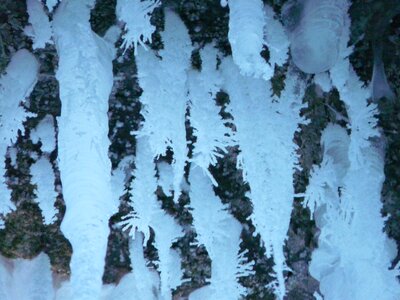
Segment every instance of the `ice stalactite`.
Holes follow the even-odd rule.
[[[302,15],[298,25],[290,34],[291,46],[291,54],[294,62],[303,72],[310,73],[318,73],[326,71],[333,67],[338,59],[340,41],[345,25],[345,21],[349,4],[348,0],[305,0],[303,6]]]
[[[374,57],[373,74],[371,82],[372,95],[375,102],[384,97],[390,101],[394,101],[396,98],[396,96],[392,90],[387,80],[385,72],[384,64],[382,60],[382,54],[383,50],[382,42],[380,41],[374,45]]]
[[[18,131],[23,129],[23,123],[30,114],[20,105],[30,93],[36,83],[39,69],[39,65],[35,57],[29,51],[22,49],[15,53],[7,67],[6,72],[0,79],[0,162],[1,166],[0,170],[0,214],[6,215],[15,206],[11,201],[11,193],[7,186],[4,176],[6,171],[5,168],[5,156],[7,152],[7,148],[13,144],[16,140],[18,135]],[[3,227],[3,220],[0,218],[0,227]]]
[[[71,274],[69,282],[64,283],[58,294],[58,299],[99,299],[101,290],[109,230],[108,221],[111,215],[117,211],[117,203],[112,196],[111,183],[111,165],[108,155],[109,142],[108,137],[108,101],[113,83],[112,61],[115,49],[92,31],[89,21],[90,11],[94,4],[95,0],[64,0],[58,8],[53,21],[54,36],[59,59],[59,68],[56,75],[60,85],[60,96],[62,104],[61,115],[58,119],[59,130],[58,135],[58,158],[66,210],[61,229],[72,245],[73,253],[70,264]]]
[[[265,24],[264,29],[264,40],[267,47],[268,45],[269,55],[270,55],[269,62],[273,69],[275,65],[280,66],[285,64],[288,58],[288,55],[290,43],[282,23],[277,19],[275,14],[272,8],[268,5],[264,5]]]
[[[190,205],[192,209],[193,220],[193,224],[197,234],[197,241],[205,246],[211,260],[211,273],[210,284],[195,291],[190,295],[189,299],[193,300],[200,299],[241,299],[245,294],[246,290],[238,281],[239,277],[251,275],[252,264],[246,263],[244,257],[239,254],[240,249],[242,226],[228,211],[228,207],[222,204],[220,199],[214,194],[212,182],[204,173],[202,169],[194,164],[190,171],[189,180],[191,184],[190,193]]]
[[[263,78],[268,81],[273,76],[273,68],[264,59],[261,55],[264,44],[264,33],[265,19],[262,0],[229,0],[229,31],[228,36],[232,49],[232,54],[233,60],[238,66],[243,75],[252,76],[256,78]]]
[[[35,49],[41,48],[45,48],[46,43],[52,43],[51,39],[52,35],[52,30],[51,23],[49,20],[49,18],[44,10],[43,4],[37,0],[27,0],[27,9],[29,16],[29,22],[31,25],[26,27],[24,30],[27,35],[32,37],[33,43],[32,47]]]
[[[0,256],[0,298],[3,300],[53,300],[55,296],[55,290],[53,286],[53,282],[50,261],[47,255],[42,253],[32,260],[24,259],[9,260]]]
[[[220,110],[215,101],[216,96],[222,85],[222,78],[221,74],[217,69],[217,50],[208,44],[201,52],[202,67],[200,72],[194,70],[189,73],[189,77],[190,123],[193,128],[196,141],[193,151],[193,157],[190,161],[202,169],[209,177],[215,186],[217,184],[208,169],[210,165],[215,166],[217,163],[217,158],[223,156],[227,151],[227,146],[234,146],[235,142],[233,137],[234,133],[225,124],[225,122],[219,114]]]
[[[187,159],[188,149],[186,143],[186,132],[185,125],[187,102],[187,90],[186,86],[187,72],[191,67],[191,41],[185,26],[178,16],[171,11],[165,10],[165,30],[162,34],[164,49],[159,51],[160,59],[152,52],[139,47],[136,59],[137,61],[139,83],[143,90],[140,99],[143,105],[142,114],[145,120],[143,127],[136,135],[140,136],[147,136],[150,148],[154,158],[165,155],[168,149],[173,152],[174,188],[174,201],[177,202],[181,192],[181,184]]]
[[[201,72],[193,71],[189,74],[190,121],[196,140],[193,151],[192,165],[189,176],[190,188],[190,205],[192,209],[193,223],[199,243],[205,246],[212,261],[210,285],[195,291],[190,295],[190,299],[238,299],[245,294],[245,290],[238,282],[238,277],[250,274],[249,266],[242,265],[242,260],[239,255],[242,226],[228,211],[228,209],[214,193],[213,188],[217,183],[207,168],[211,165],[216,165],[217,159],[227,152],[227,146],[234,146],[233,133],[224,123],[225,122],[219,114],[220,109],[215,102],[215,97],[221,86],[222,80],[220,72],[216,70],[217,62],[217,51],[209,44],[201,52],[202,67]]]
[[[250,195],[253,205],[252,221],[265,244],[268,257],[273,256],[275,264],[274,269],[277,279],[271,285],[280,300],[285,296],[285,282],[283,273],[287,268],[283,251],[290,220],[294,195],[293,178],[294,170],[299,162],[296,153],[297,145],[292,141],[300,123],[305,122],[300,116],[300,110],[303,106],[302,101],[304,93],[304,82],[292,69],[288,71],[284,89],[280,97],[271,97],[271,83],[240,75],[238,70],[228,58],[221,62],[225,80],[224,86],[230,97],[229,109],[233,117],[237,131],[235,136],[238,142],[240,150],[239,162],[244,172],[244,179],[249,183],[251,191]]]
[[[147,243],[150,237],[150,227],[154,232],[154,245],[158,251],[159,261],[157,262],[160,275],[160,295],[161,299],[172,299],[172,290],[181,284],[182,272],[179,254],[175,250],[171,248],[173,242],[183,235],[182,229],[173,217],[167,214],[161,207],[161,202],[158,202],[157,197],[155,193],[158,185],[157,180],[153,154],[149,145],[147,137],[139,137],[137,143],[135,162],[134,179],[132,183],[132,204],[133,212],[129,215],[129,219],[125,221],[125,225],[131,228],[132,239],[136,237],[136,229],[144,234],[143,245]]]
[[[152,25],[150,21],[152,12],[161,4],[160,0],[147,0],[143,1],[137,0],[118,0],[116,10],[118,18],[125,23],[125,32],[123,36],[124,41],[122,45],[125,49],[133,46],[136,50],[139,44],[146,48],[145,43],[152,40],[152,35],[155,30],[155,26]]]

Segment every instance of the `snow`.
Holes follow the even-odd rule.
[[[7,148],[15,142],[18,134],[18,130],[23,130],[23,123],[31,114],[27,112],[20,104],[31,92],[37,80],[39,65],[35,57],[28,51],[23,49],[18,51],[13,55],[9,64],[6,69],[6,73],[0,78],[0,157],[1,163],[0,174],[1,178],[0,183],[0,214],[6,214],[15,207],[11,201],[11,194],[5,182],[5,156],[7,152]],[[4,224],[0,218],[0,229]]]
[[[51,23],[44,9],[43,5],[40,1],[36,0],[27,0],[27,9],[29,16],[29,23],[32,25],[25,28],[25,32],[27,35],[32,37],[33,43],[32,47],[35,49],[41,48],[45,48],[46,43],[51,43],[52,32]]]
[[[99,299],[101,291],[108,237],[109,232],[108,223],[109,217],[117,211],[118,205],[112,196],[111,177],[111,165],[108,155],[109,142],[108,137],[108,101],[113,83],[112,61],[115,53],[111,45],[92,32],[89,21],[90,11],[94,4],[94,0],[62,1],[55,14],[53,24],[56,46],[59,57],[59,66],[56,76],[60,85],[60,96],[62,104],[61,115],[58,119],[59,130],[58,137],[58,158],[66,210],[61,229],[73,247],[73,253],[70,265],[71,269],[70,281],[64,283],[58,293],[59,299]]]
[[[30,134],[30,137],[33,143],[41,142],[41,150],[46,153],[50,154],[56,147],[56,136],[54,124],[54,118],[50,115],[46,115],[34,129],[33,128]]]
[[[347,0],[305,0],[303,6],[301,20],[290,36],[291,44],[291,52],[293,60],[296,66],[306,73],[318,73],[326,71],[333,67],[338,59],[340,39],[342,35],[343,28],[345,27],[345,19],[349,4]]]
[[[237,277],[251,275],[251,264],[240,267],[242,262],[239,255],[242,226],[233,216],[229,214],[228,209],[214,193],[212,182],[204,173],[202,169],[193,164],[190,171],[189,180],[191,184],[190,195],[190,205],[192,209],[193,221],[199,243],[204,245],[211,259],[212,263],[210,284],[193,292],[189,298],[190,300],[215,299],[240,299],[245,293],[245,288],[239,284]]]
[[[118,19],[126,23],[124,28],[125,32],[123,36],[124,41],[121,46],[126,49],[133,46],[137,48],[139,44],[145,48],[146,48],[145,43],[152,41],[152,35],[155,30],[155,26],[152,25],[150,21],[152,12],[161,4],[160,0],[147,0],[143,1],[137,0],[118,0],[117,3],[116,11]]]
[[[137,134],[138,137],[145,136],[149,137],[149,144],[154,158],[164,155],[169,148],[173,152],[174,192],[174,201],[177,202],[181,192],[181,185],[184,175],[184,169],[186,164],[188,151],[186,143],[186,131],[185,126],[187,102],[187,72],[191,66],[191,41],[185,26],[178,16],[172,12],[167,10],[165,14],[165,30],[162,34],[164,49],[159,51],[160,59],[153,52],[145,51],[142,47],[138,48],[136,60],[138,68],[139,83],[143,91],[140,100],[143,104],[142,113],[145,120],[141,129]]]
[[[256,78],[263,78],[268,81],[273,76],[273,69],[264,59],[260,54],[263,49],[264,41],[264,30],[265,20],[262,0],[229,0],[229,29],[228,36],[232,51],[232,56],[235,63],[239,67],[242,74],[248,76],[252,76]]]
[[[52,166],[50,162],[46,157],[42,156],[31,167],[31,172],[32,178],[31,182],[37,186],[35,194],[36,194],[37,201],[42,212],[44,218],[45,224],[49,225],[55,220],[55,216],[57,212],[54,205],[57,195],[54,184],[55,182],[55,177],[54,172]]]
[[[225,80],[224,86],[230,97],[229,111],[233,116],[237,132],[235,136],[239,144],[239,165],[243,170],[244,179],[249,183],[251,191],[250,196],[253,206],[253,213],[250,217],[265,245],[268,257],[273,256],[275,264],[274,269],[278,280],[270,285],[280,300],[285,296],[285,287],[283,272],[287,269],[283,252],[283,248],[289,226],[294,195],[293,180],[294,169],[297,165],[296,146],[292,140],[299,124],[304,122],[300,115],[304,90],[304,83],[291,68],[288,72],[284,89],[280,98],[271,96],[271,86],[269,82],[240,75],[239,71],[228,57],[222,63],[222,68]]]
[[[19,259],[11,260],[1,257],[0,258],[0,296],[2,300],[53,300],[56,292],[54,291],[50,261],[47,255],[41,252],[38,256],[31,260],[25,259]]]

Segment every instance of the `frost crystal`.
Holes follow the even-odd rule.
[[[139,0],[118,0],[116,10],[118,18],[125,23],[125,32],[123,36],[124,41],[121,46],[126,49],[132,46],[134,46],[136,50],[139,44],[145,48],[146,48],[145,44],[147,41],[151,42],[153,32],[155,31],[155,27],[150,23],[152,11],[161,4],[160,0],[147,0],[143,1]]]

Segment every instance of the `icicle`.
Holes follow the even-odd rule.
[[[71,269],[71,280],[62,286],[58,294],[58,299],[99,299],[101,291],[102,281],[109,230],[108,221],[111,215],[117,211],[118,202],[113,201],[111,185],[111,165],[108,155],[109,142],[108,137],[108,101],[113,83],[112,64],[114,49],[92,31],[89,21],[90,11],[94,4],[94,0],[63,0],[55,15],[53,26],[57,51],[59,55],[59,67],[56,76],[60,84],[60,96],[62,104],[61,115],[58,119],[59,128],[58,143],[58,155],[64,199],[67,207],[61,229],[72,245],[73,253],[70,265]]]
[[[234,146],[233,132],[229,128],[225,126],[225,122],[219,114],[220,109],[215,102],[216,93],[220,90],[222,82],[221,74],[216,70],[217,58],[217,51],[210,44],[201,51],[202,68],[201,72],[193,71],[189,74],[190,121],[192,127],[197,140],[194,146],[192,162],[201,167],[205,173],[209,176],[214,185],[218,185],[208,170],[210,165],[216,166],[218,156],[222,157],[223,153],[227,153],[227,146]]]
[[[192,166],[189,177],[191,185],[190,195],[193,219],[193,224],[197,233],[197,240],[205,246],[212,262],[210,285],[195,291],[191,294],[189,299],[193,300],[198,299],[241,299],[245,294],[245,288],[238,283],[238,277],[251,275],[251,264],[245,268],[241,267],[242,257],[238,255],[240,248],[242,226],[227,210],[226,206],[222,204],[219,198],[215,196],[210,179],[206,177],[201,169],[196,166]]]
[[[121,46],[126,49],[132,46],[134,46],[136,50],[139,44],[145,48],[146,48],[145,43],[152,40],[152,35],[156,28],[150,22],[153,11],[161,4],[160,0],[147,0],[143,1],[139,0],[118,0],[116,10],[118,19],[125,22],[125,33],[123,36],[124,41]]]
[[[264,60],[260,53],[263,49],[264,39],[264,27],[265,23],[263,5],[262,0],[229,0],[229,31],[228,36],[232,49],[232,53],[233,59],[240,69],[243,75],[252,76],[256,78],[263,78],[268,81],[273,76],[273,68],[267,63]]]
[[[269,62],[272,67],[276,66],[282,66],[287,61],[290,42],[289,41],[284,28],[281,22],[275,18],[275,14],[272,8],[268,5],[264,5],[265,22],[264,33],[264,37],[265,43],[268,47],[270,58]]]
[[[54,206],[55,201],[57,196],[54,185],[55,179],[54,172],[51,164],[47,158],[43,156],[36,161],[31,167],[32,181],[33,184],[37,184],[36,193],[37,201],[42,212],[44,219],[46,225],[50,224],[54,221],[57,211]]]
[[[143,127],[138,134],[138,136],[148,136],[150,148],[155,158],[166,154],[167,149],[173,150],[174,190],[174,201],[177,202],[181,192],[181,183],[184,176],[184,168],[186,164],[188,151],[186,143],[186,134],[185,123],[187,103],[187,91],[186,86],[187,72],[190,68],[190,60],[192,48],[190,39],[185,26],[178,16],[169,11],[165,11],[165,30],[162,34],[164,45],[164,49],[158,53],[162,56],[162,60],[158,59],[154,53],[145,51],[141,48],[138,49],[137,59],[139,83],[143,90],[140,100],[143,104],[142,114],[145,120]]]
[[[182,273],[179,256],[176,251],[170,248],[173,242],[182,235],[182,230],[175,220],[164,211],[161,207],[161,203],[158,202],[155,193],[158,184],[157,182],[154,159],[146,137],[142,137],[137,140],[137,144],[135,162],[136,168],[133,174],[135,178],[132,184],[133,212],[125,222],[125,227],[131,227],[131,235],[136,229],[144,234],[144,243],[146,244],[150,236],[150,227],[155,231],[155,246],[158,250],[159,260],[158,264],[161,280],[161,295],[163,299],[171,299],[171,291],[181,284]]]
[[[32,37],[33,43],[32,47],[35,49],[41,48],[45,48],[46,43],[51,43],[52,31],[51,24],[47,15],[41,2],[37,0],[27,0],[27,9],[29,16],[29,23],[32,25],[27,27],[24,30],[27,35]]]
[[[27,112],[20,104],[31,92],[37,80],[39,65],[35,57],[28,50],[23,49],[14,54],[6,70],[6,74],[0,78],[0,166],[0,214],[6,214],[15,207],[11,201],[11,194],[7,187],[4,176],[6,171],[5,168],[5,157],[8,146],[15,142],[17,138],[18,130],[23,130],[23,123],[31,114]],[[0,217],[0,229],[4,224]]]
[[[306,0],[303,7],[301,19],[296,29],[291,34],[291,52],[293,61],[303,72],[310,73],[318,73],[326,71],[333,67],[338,59],[340,39],[345,24],[345,18],[349,4],[347,0]]]
[[[243,168],[245,179],[250,185],[253,208],[252,221],[265,244],[267,251],[267,256],[273,256],[275,263],[274,269],[278,282],[271,284],[280,300],[285,296],[285,285],[283,275],[283,271],[287,270],[283,253],[283,247],[286,238],[290,220],[294,195],[293,180],[294,169],[297,165],[296,146],[293,141],[294,134],[300,123],[304,122],[300,115],[304,90],[304,83],[292,70],[288,71],[285,87],[280,98],[271,98],[270,93],[271,84],[267,82],[240,75],[237,69],[227,58],[222,64],[223,73],[225,77],[225,87],[230,97],[230,111],[233,116],[235,125],[237,129],[236,138],[239,142],[241,167]]]
[[[53,300],[55,295],[53,284],[50,261],[47,255],[42,253],[32,260],[22,259],[10,260],[0,257],[0,296],[2,300]]]
[[[384,97],[390,101],[394,101],[396,98],[396,96],[390,87],[386,77],[384,66],[382,59],[382,42],[377,42],[377,45],[374,45],[374,59],[373,74],[371,82],[372,95],[375,102]]]

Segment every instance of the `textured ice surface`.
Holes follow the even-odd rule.
[[[73,253],[70,265],[71,269],[71,277],[69,282],[64,284],[58,294],[59,299],[73,299],[92,300],[100,297],[109,230],[108,225],[109,217],[117,211],[117,203],[112,196],[111,182],[111,165],[108,155],[109,142],[108,137],[108,101],[113,83],[112,61],[113,57],[113,48],[92,31],[89,21],[91,8],[94,4],[95,0],[63,0],[56,12],[53,22],[56,46],[59,57],[59,66],[56,76],[60,85],[60,96],[62,104],[61,115],[58,119],[59,130],[58,139],[58,159],[66,210],[61,229],[72,245]]]
[[[239,255],[242,226],[228,211],[226,206],[222,204],[220,199],[214,194],[213,187],[211,180],[204,174],[203,170],[194,164],[190,171],[189,180],[191,185],[190,196],[190,205],[192,209],[193,221],[199,243],[204,245],[212,261],[210,285],[195,291],[190,295],[189,299],[193,300],[212,299],[240,299],[241,295],[245,295],[245,288],[240,285],[238,281],[238,277],[250,274],[249,267],[241,266],[241,261]]]
[[[225,125],[225,122],[219,113],[221,109],[216,103],[215,97],[222,84],[222,77],[220,72],[216,70],[217,62],[217,51],[210,44],[200,51],[202,62],[202,68],[200,72],[194,70],[190,72],[189,77],[190,123],[193,128],[193,133],[196,138],[196,142],[194,145],[192,162],[203,169],[213,182],[214,185],[218,185],[208,170],[210,165],[216,166],[218,157],[222,157],[224,153],[227,153],[227,147],[235,145],[232,130]]]
[[[157,199],[155,194],[158,184],[157,180],[153,154],[149,146],[147,137],[140,137],[137,141],[135,164],[136,168],[133,173],[135,179],[132,181],[132,207],[134,211],[130,216],[131,218],[126,221],[126,225],[131,228],[132,239],[136,237],[134,234],[136,229],[144,234],[143,244],[146,244],[150,236],[150,228],[154,229],[154,245],[157,249],[159,258],[158,267],[160,274],[160,293],[162,298],[170,299],[172,290],[181,284],[182,272],[179,254],[170,247],[175,240],[183,235],[181,228],[173,217],[169,215],[161,208],[161,204]]]
[[[54,300],[55,293],[53,283],[50,261],[47,255],[42,253],[30,260],[26,259],[19,259],[11,260],[1,257],[0,258],[0,300]]]
[[[286,268],[285,258],[283,252],[291,215],[294,194],[293,183],[293,173],[297,163],[296,146],[293,141],[294,134],[303,121],[299,114],[302,107],[302,100],[304,92],[304,84],[301,80],[292,70],[288,71],[284,89],[280,98],[271,97],[270,82],[241,75],[238,69],[230,59],[225,59],[221,65],[225,80],[224,87],[229,94],[230,100],[228,111],[232,114],[236,128],[235,138],[238,142],[240,151],[239,160],[239,165],[243,170],[244,179],[249,183],[251,191],[250,197],[253,204],[253,211],[251,219],[265,244],[267,256],[273,256],[275,264],[274,269],[277,279],[272,285],[277,296],[281,299],[285,296],[285,284],[283,274]]]
[[[319,73],[329,70],[336,62],[338,58],[340,40],[345,23],[345,17],[347,13],[348,5],[347,0],[305,0],[301,19],[297,27],[291,34],[291,52],[293,61],[303,72],[310,73]]]
[[[181,19],[171,11],[165,10],[165,31],[161,34],[164,44],[164,49],[158,52],[162,56],[162,61],[151,51],[147,51],[140,47],[138,49],[137,59],[139,84],[143,90],[140,100],[143,105],[141,112],[145,120],[141,129],[136,135],[141,136],[147,136],[149,145],[154,158],[165,155],[168,149],[173,152],[173,160],[172,164],[174,175],[173,183],[174,189],[174,201],[177,201],[181,193],[181,184],[184,177],[184,169],[187,161],[188,149],[186,143],[186,130],[185,126],[187,103],[187,71],[191,68],[190,61],[192,47],[190,38],[187,29]]]
[[[37,0],[27,0],[27,9],[29,16],[29,23],[32,25],[25,28],[25,32],[32,37],[33,43],[32,47],[35,49],[40,48],[44,48],[46,44],[51,42],[52,32],[51,24],[47,15],[41,2]]]
[[[262,0],[229,0],[229,29],[228,36],[232,49],[232,56],[234,61],[240,69],[241,73],[248,76],[252,76],[256,78],[263,78],[268,81],[273,76],[273,69],[264,59],[261,55],[261,51],[263,50],[264,38],[264,30],[265,20]]]

